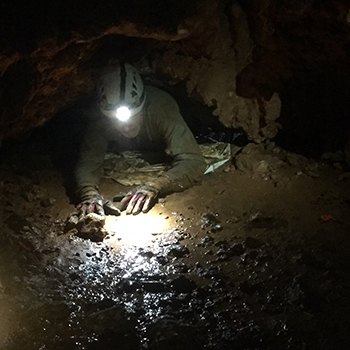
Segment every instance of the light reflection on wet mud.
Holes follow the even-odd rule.
[[[44,265],[32,266],[31,271],[25,271],[22,285],[28,298],[32,299],[32,313],[26,313],[26,318],[32,323],[29,327],[31,336],[26,335],[26,329],[18,329],[14,332],[22,333],[33,340],[40,337],[39,343],[44,349],[63,344],[84,349],[96,340],[104,327],[95,326],[100,322],[105,322],[110,316],[115,327],[115,322],[127,323],[128,314],[152,320],[161,314],[159,302],[165,295],[160,295],[159,290],[144,293],[143,289],[157,288],[157,284],[161,285],[174,271],[173,266],[159,262],[158,256],[166,256],[173,245],[178,243],[176,239],[177,230],[171,226],[172,220],[158,213],[148,217],[146,215],[137,217],[125,216],[115,226],[115,218],[110,217],[106,224],[109,235],[103,243],[94,243],[74,237],[62,239],[58,243],[58,253],[48,257]],[[20,348],[21,341],[12,339],[15,349]],[[118,320],[113,319],[116,312],[121,315]],[[113,228],[108,231],[108,224]],[[53,318],[56,326],[52,327]],[[2,333],[10,332],[5,329]]]
[[[215,213],[185,215],[167,212],[162,207],[160,212],[135,217],[124,216],[107,220],[109,235],[103,242],[97,243],[64,234],[60,223],[46,222],[49,234],[21,236],[21,244],[16,246],[17,240],[11,239],[12,249],[0,249],[0,314],[5,321],[1,325],[2,339],[1,350],[62,349],[114,349],[116,344],[122,349],[194,349],[263,348],[272,345],[281,348],[290,341],[296,348],[306,342],[317,344],[318,324],[312,316],[315,301],[310,302],[314,286],[319,289],[319,280],[327,272],[328,280],[324,287],[333,281],[328,262],[299,248],[290,249],[288,241],[278,249],[266,239],[251,237],[251,232],[264,229],[269,235],[287,230],[284,224],[272,217],[249,216],[229,224]],[[228,229],[243,229],[245,236],[232,235]],[[333,298],[338,298],[339,285],[330,292],[324,290]],[[128,226],[128,222],[138,222],[138,226]],[[39,248],[27,250],[27,245]],[[286,240],[295,240],[289,234]],[[303,330],[308,323],[310,329]],[[305,281],[312,284],[305,287]]]

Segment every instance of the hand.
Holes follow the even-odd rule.
[[[93,193],[88,193],[83,196],[82,201],[77,207],[79,220],[91,213],[94,213],[104,218],[105,214],[105,212],[103,208],[103,199],[102,197],[99,193],[95,192]]]
[[[155,204],[159,194],[159,191],[155,188],[146,185],[137,188],[127,194],[121,201],[121,210],[126,210],[126,214],[133,214],[135,215],[140,213],[141,211],[145,213],[149,211],[153,206]]]
[[[97,214],[103,218],[107,215],[113,215],[117,216],[121,214],[119,209],[115,207],[111,201],[105,200],[98,194],[96,194],[80,203],[77,208],[78,210],[78,214],[79,220],[81,219],[88,214],[93,213]]]

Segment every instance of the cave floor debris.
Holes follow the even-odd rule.
[[[92,242],[64,233],[65,220],[74,208],[69,202],[61,176],[46,157],[38,161],[38,155],[21,163],[14,157],[3,158],[0,171],[1,229],[0,244],[0,348],[8,350],[45,349],[166,349],[344,349],[349,347],[350,305],[349,297],[350,285],[349,265],[350,247],[350,180],[342,170],[281,151],[277,148],[247,145],[232,164],[206,176],[202,185],[192,188],[181,194],[174,194],[163,200],[147,215],[108,217],[106,226],[109,233],[103,242]],[[104,179],[101,189],[103,194],[112,196],[124,188],[110,179]]]

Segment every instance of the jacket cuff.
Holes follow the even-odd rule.
[[[183,186],[180,185],[174,182],[171,178],[166,175],[162,175],[152,181],[148,181],[145,185],[146,185],[157,190],[158,191],[160,196],[164,196],[175,192],[180,192],[184,190]]]
[[[97,186],[87,185],[88,186],[83,186],[77,189],[77,195],[81,201],[88,199],[86,198],[90,198],[93,196],[100,195],[99,192],[99,190]]]

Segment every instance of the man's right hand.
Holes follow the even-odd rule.
[[[86,187],[81,189],[79,193],[81,201],[76,207],[77,212],[71,215],[66,224],[66,229],[67,231],[74,229],[74,234],[82,238],[89,239],[93,241],[102,241],[107,234],[104,229],[105,219],[105,214],[103,206],[103,200],[102,196],[98,192],[96,188]]]
[[[94,213],[100,216],[104,221],[105,215],[113,215],[117,216],[120,215],[120,210],[114,206],[112,202],[104,199],[94,187],[85,187],[80,190],[80,194],[81,202],[77,207],[78,215],[79,220],[83,219],[87,214]]]
[[[82,197],[82,200],[80,204],[79,203],[77,207],[79,220],[91,213],[94,213],[101,216],[103,219],[105,216],[105,212],[103,208],[103,199],[101,195],[96,191],[86,192]]]

